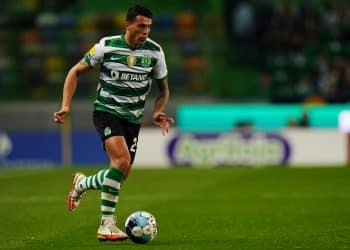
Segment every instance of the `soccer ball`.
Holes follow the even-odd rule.
[[[125,224],[125,226],[126,232],[131,240],[136,243],[141,244],[143,244],[152,241],[156,236],[158,231],[155,217],[151,214],[145,211],[137,211],[133,213],[126,219]]]

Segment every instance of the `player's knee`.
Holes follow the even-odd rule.
[[[127,174],[131,166],[131,160],[130,156],[122,156],[124,157],[120,157],[118,160],[114,161],[111,162],[111,166],[116,168],[123,172],[125,174]]]
[[[123,157],[121,160],[120,166],[123,170],[124,172],[128,171],[131,165],[131,161],[130,156],[126,157]]]

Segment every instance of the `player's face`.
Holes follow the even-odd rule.
[[[150,32],[152,23],[152,19],[148,18],[144,16],[138,15],[134,21],[132,22],[126,22],[126,30],[129,40],[131,46],[136,47],[143,45],[145,43],[148,36]]]

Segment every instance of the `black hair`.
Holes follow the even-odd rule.
[[[129,8],[127,12],[126,19],[127,22],[131,22],[135,20],[138,15],[144,16],[148,18],[152,18],[152,12],[147,8],[143,6],[137,4]]]

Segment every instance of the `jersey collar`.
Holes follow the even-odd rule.
[[[133,50],[142,49],[144,46],[144,44],[138,47],[133,47],[128,44],[125,39],[125,33],[121,35],[121,39],[122,41],[129,49],[135,51]]]

